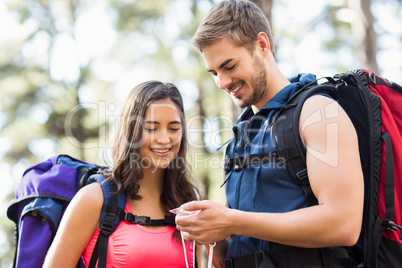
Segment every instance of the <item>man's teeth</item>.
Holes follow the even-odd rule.
[[[232,91],[232,93],[235,93],[240,90],[240,89],[243,85],[243,84],[239,86]]]
[[[159,153],[165,153],[169,151],[169,149],[152,149],[152,151]]]

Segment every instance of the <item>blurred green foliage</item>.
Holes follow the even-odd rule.
[[[1,205],[0,224],[0,236],[5,238],[0,246],[0,267],[8,267],[13,255],[13,223],[6,218],[5,211],[24,169],[55,154],[66,153],[84,160],[104,164],[104,155],[112,146],[113,127],[118,118],[118,112],[126,94],[136,84],[145,80],[155,79],[175,83],[181,91],[185,102],[188,123],[190,146],[189,158],[193,166],[194,174],[204,193],[203,197],[224,202],[223,189],[219,188],[222,177],[222,151],[216,149],[230,138],[233,115],[240,112],[232,107],[231,99],[217,88],[205,69],[202,57],[190,46],[189,42],[204,14],[211,5],[211,0],[142,0],[128,1],[106,0],[93,1],[83,0],[8,0],[0,4],[1,19],[0,38],[0,148],[1,166],[6,173],[2,178],[8,182]],[[360,66],[355,54],[359,48],[354,44],[350,22],[339,19],[340,10],[346,8],[346,1],[326,1],[322,8],[314,13],[287,16],[292,2],[274,0],[272,14],[274,34],[277,38],[277,60],[287,75],[302,71],[326,70],[333,73]],[[303,66],[295,60],[299,54],[295,48],[310,38],[313,33],[322,37],[320,46],[330,59],[313,70],[302,70]],[[392,16],[401,17],[401,0],[388,0],[380,5],[388,5]],[[387,30],[386,24],[377,23],[377,34],[396,36]],[[401,33],[393,48],[400,50],[402,37]],[[305,51],[312,54],[315,61],[317,51]],[[380,50],[388,48],[380,44]],[[372,2],[379,5],[380,0]],[[303,21],[296,20],[308,17]],[[385,70],[382,64],[379,69]]]

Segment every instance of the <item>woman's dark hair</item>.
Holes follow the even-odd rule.
[[[135,86],[131,91],[123,107],[118,127],[116,133],[116,137],[113,152],[113,169],[107,178],[116,181],[118,188],[118,192],[125,191],[128,197],[137,200],[142,198],[138,194],[139,186],[139,182],[143,177],[141,165],[140,151],[145,113],[150,104],[156,101],[168,99],[172,101],[176,106],[181,118],[182,130],[182,135],[179,153],[164,171],[163,189],[161,196],[161,202],[167,211],[189,201],[196,200],[198,193],[195,186],[190,181],[190,172],[186,157],[188,145],[187,137],[186,124],[182,98],[179,91],[176,86],[170,83],[164,83],[157,81],[148,81]]]

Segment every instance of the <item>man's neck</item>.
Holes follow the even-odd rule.
[[[279,92],[288,85],[290,84],[289,80],[284,76],[277,66],[275,61],[272,55],[272,58],[268,59],[267,64],[267,89],[259,101],[255,104],[251,106],[252,109],[254,113],[255,113],[277,94]]]

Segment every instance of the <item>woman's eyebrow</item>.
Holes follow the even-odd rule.
[[[150,124],[160,124],[160,122],[156,121],[145,121],[145,123]],[[167,124],[181,124],[181,122],[179,121],[172,121]]]

